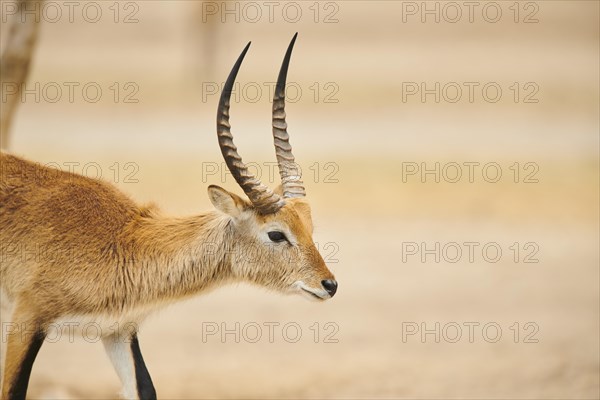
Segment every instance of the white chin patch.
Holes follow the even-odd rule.
[[[294,292],[302,295],[308,299],[315,301],[320,300],[325,300],[331,297],[324,289],[316,289],[308,286],[302,281],[296,281],[292,286]]]

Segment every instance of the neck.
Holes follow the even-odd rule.
[[[230,243],[229,218],[215,212],[201,215],[187,218],[167,218],[159,216],[148,216],[139,219],[128,228],[129,246],[128,256],[131,261],[125,270],[132,284],[130,288],[139,302],[148,304],[175,301],[221,285],[232,280],[231,261],[226,249],[226,243]]]

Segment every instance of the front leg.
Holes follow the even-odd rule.
[[[156,400],[157,396],[150,376],[143,359],[140,349],[137,334],[134,333],[130,336],[124,336],[115,334],[102,339],[106,351],[123,385],[122,395],[127,399],[142,400]]]
[[[45,338],[45,333],[40,324],[36,323],[34,319],[26,318],[22,318],[21,312],[16,311],[14,315],[14,322],[19,327],[16,331],[7,335],[6,355],[2,380],[2,394],[1,398],[4,400],[25,400],[30,376],[33,364]]]

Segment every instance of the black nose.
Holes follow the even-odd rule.
[[[330,295],[332,297],[334,296],[337,290],[338,285],[336,281],[334,280],[324,280],[320,283],[322,283],[322,285],[325,289]]]

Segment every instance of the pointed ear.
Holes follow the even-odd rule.
[[[240,197],[216,185],[210,185],[208,188],[208,195],[211,202],[218,210],[233,217],[239,216],[242,211],[247,208],[247,203]]]
[[[289,200],[289,202],[293,207],[297,213],[299,217],[303,223],[308,229],[312,235],[314,229],[312,221],[311,210],[310,206],[306,200],[306,198],[294,198]]]

